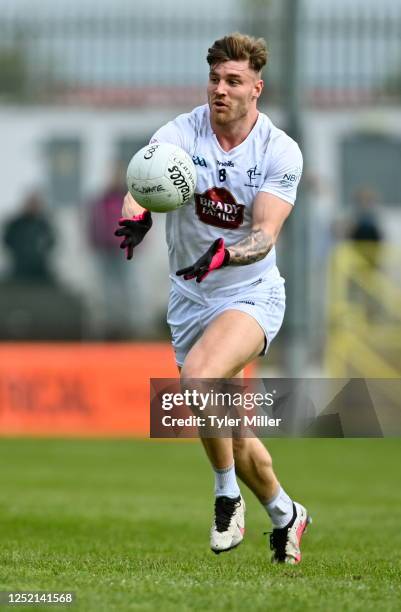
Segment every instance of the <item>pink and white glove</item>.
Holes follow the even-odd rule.
[[[218,269],[229,264],[230,256],[229,251],[225,248],[224,239],[222,238],[218,238],[213,243],[209,249],[191,266],[177,271],[176,276],[183,276],[186,281],[195,278],[198,283],[202,282],[211,271]]]

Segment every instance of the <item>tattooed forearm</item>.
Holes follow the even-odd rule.
[[[230,255],[229,265],[248,265],[263,259],[271,249],[273,245],[273,238],[261,229],[253,230],[247,237],[235,244],[227,248]]]

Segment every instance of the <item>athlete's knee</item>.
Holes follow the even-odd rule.
[[[238,372],[241,372],[242,369],[227,367],[226,363],[222,359],[221,361],[214,359],[213,361],[207,356],[200,356],[194,357],[190,356],[185,362],[181,370],[181,378],[210,379],[229,379],[237,377]]]
[[[198,379],[213,378],[214,376],[211,370],[210,366],[208,366],[207,361],[200,358],[188,358],[184,363],[180,373],[181,379],[189,378],[192,379]]]
[[[189,394],[189,397],[199,397],[208,392],[208,387],[206,379],[207,375],[204,369],[199,366],[194,360],[188,360],[184,362],[180,373],[181,381],[181,389],[183,393]],[[204,416],[199,407],[198,403],[189,401],[188,406],[194,414]],[[204,406],[202,410],[206,409]]]

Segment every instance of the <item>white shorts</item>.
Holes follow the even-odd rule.
[[[170,292],[167,319],[171,331],[173,347],[175,351],[177,366],[182,366],[187,354],[213,319],[226,310],[233,309],[247,313],[257,321],[265,334],[265,347],[261,354],[266,354],[268,346],[277,334],[282,324],[285,310],[285,298],[284,279],[280,277],[272,286],[271,281],[261,279],[257,283],[247,287],[233,295],[222,298],[210,298],[203,303],[195,301],[179,292],[173,283]]]

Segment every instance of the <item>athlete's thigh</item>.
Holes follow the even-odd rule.
[[[184,363],[184,376],[195,378],[226,378],[233,377],[242,370],[245,365],[257,357],[263,349],[265,340],[264,332],[256,320],[248,314],[234,309],[228,309],[212,320],[206,328],[202,335],[189,352]]]

